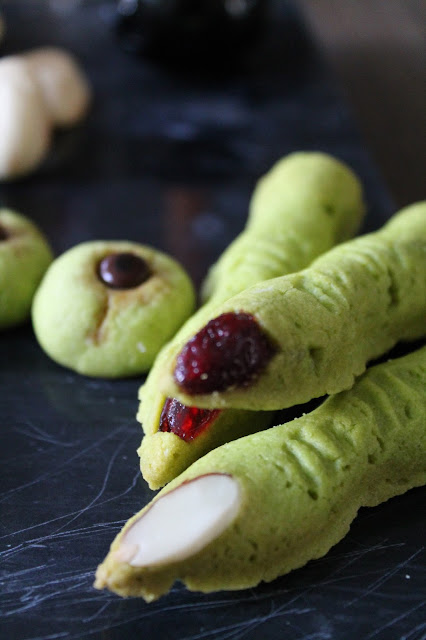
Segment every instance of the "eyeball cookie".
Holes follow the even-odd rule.
[[[46,270],[53,258],[51,250],[45,238],[35,225],[27,218],[15,212],[0,208],[0,329],[10,327],[21,323],[29,318],[33,296]]]
[[[63,254],[49,268],[35,296],[32,313],[34,330],[40,345],[53,360],[82,374],[108,378],[132,376],[146,372],[150,367],[158,351],[172,336],[193,310],[195,302],[193,286],[187,274],[175,260],[153,248],[125,241],[96,241],[80,244]]]

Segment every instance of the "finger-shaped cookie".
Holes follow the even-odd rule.
[[[352,237],[359,228],[364,212],[361,184],[348,167],[333,157],[320,152],[296,152],[280,160],[258,182],[251,198],[246,228],[228,248],[210,270],[203,287],[203,300],[222,301],[258,282],[305,268],[318,256],[336,244]]]
[[[278,162],[258,183],[251,199],[249,219],[245,230],[230,246],[210,272],[205,288],[209,303],[188,320],[181,332],[166,346],[158,357],[140,393],[141,402],[138,417],[144,428],[145,436],[139,449],[142,473],[152,489],[156,489],[164,485],[207,451],[228,441],[264,428],[270,423],[271,416],[268,412],[226,411],[202,411],[184,406],[161,392],[161,383],[164,370],[176,355],[176,344],[180,348],[183,344],[181,334],[187,337],[202,327],[209,309],[239,291],[264,279],[294,271],[309,264],[317,256],[358,229],[364,213],[361,184],[350,169],[332,157],[321,153],[294,153]]]
[[[170,257],[152,248],[134,243],[121,241],[86,242],[71,249],[55,260],[45,275],[34,299],[32,312],[34,329],[39,343],[51,358],[63,365],[85,375],[104,377],[120,377],[136,375],[147,371],[159,350],[193,311],[195,297],[191,281],[180,265]]]
[[[395,216],[380,230],[337,246],[319,258],[308,268],[300,272],[261,283],[237,295],[206,313],[205,326],[194,336],[180,334],[181,346],[169,358],[161,379],[163,392],[185,404],[208,408],[242,408],[254,410],[278,409],[305,402],[313,398],[351,388],[355,377],[363,372],[368,361],[382,355],[398,341],[418,338],[426,334],[426,201],[408,207]]]
[[[296,420],[219,447],[195,463],[167,487],[146,507],[129,521],[115,539],[105,560],[98,569],[95,587],[110,589],[123,596],[136,595],[151,601],[169,590],[175,580],[181,580],[191,590],[210,591],[253,587],[262,581],[269,581],[323,555],[346,534],[360,506],[373,506],[426,482],[426,347],[412,354],[371,368],[359,379],[352,389],[329,398],[315,411]]]
[[[10,327],[21,323],[29,319],[33,296],[45,272],[53,258],[52,252],[45,237],[32,221],[20,214],[6,209],[0,209],[0,329]]]

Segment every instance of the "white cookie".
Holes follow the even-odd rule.
[[[39,85],[25,62],[15,55],[0,60],[0,179],[10,179],[26,174],[35,168],[44,158],[49,148],[51,133],[50,121]]]
[[[23,56],[40,86],[44,98],[45,104],[53,125],[63,127],[72,126],[82,119],[86,115],[91,99],[91,89],[85,76],[74,57],[69,53],[61,49],[52,47],[44,47],[27,52]]]

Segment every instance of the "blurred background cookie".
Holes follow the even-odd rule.
[[[23,322],[29,317],[33,295],[45,271],[53,258],[51,250],[45,238],[36,226],[27,218],[15,212],[0,208],[0,330]]]
[[[12,56],[1,59],[0,64],[0,179],[12,179],[28,173],[37,167],[43,160],[47,154],[49,148],[51,136],[51,129],[50,118],[47,112],[40,87],[24,60],[17,56]]]
[[[77,123],[86,115],[91,99],[91,89],[88,81],[74,56],[65,50],[55,47],[44,47],[27,52],[23,56],[41,89],[47,110],[54,126],[63,127],[71,126]]]
[[[86,115],[91,99],[91,91],[89,83],[74,57],[63,49],[48,47],[31,50],[22,54],[4,57],[0,62],[0,180],[9,180],[28,174],[39,166],[48,154],[54,127],[69,127],[75,125]]]

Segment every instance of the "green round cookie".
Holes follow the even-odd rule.
[[[170,257],[153,248],[125,241],[94,241],[81,244],[71,249],[55,260],[47,272],[35,297],[33,307],[33,325],[39,343],[49,356],[57,362],[82,374],[101,377],[126,377],[146,372],[150,367],[158,351],[194,310],[195,296],[191,281],[180,265]]]
[[[7,328],[24,322],[30,315],[32,299],[43,275],[53,258],[51,250],[46,240],[34,223],[24,216],[15,212],[5,209],[0,209],[0,329]]]

